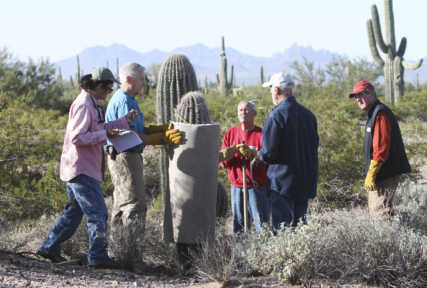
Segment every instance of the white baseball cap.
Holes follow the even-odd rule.
[[[294,88],[294,83],[292,78],[290,74],[278,73],[274,74],[273,74],[268,82],[263,83],[262,87],[270,87],[289,88]]]

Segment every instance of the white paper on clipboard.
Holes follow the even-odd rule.
[[[119,153],[135,146],[143,143],[143,142],[137,134],[137,133],[131,130],[123,130],[118,134],[114,137],[110,138],[109,139],[112,144],[117,152]]]

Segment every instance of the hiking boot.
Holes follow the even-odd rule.
[[[122,269],[122,267],[119,263],[115,261],[110,258],[108,258],[108,260],[102,263],[96,264],[89,264],[88,266],[89,268],[98,269]]]
[[[36,253],[38,255],[46,259],[48,259],[53,263],[58,263],[67,261],[67,259],[58,254],[59,255],[52,255],[45,252],[39,249]]]

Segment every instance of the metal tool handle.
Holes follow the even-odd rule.
[[[246,165],[246,159],[247,158],[243,157],[242,162],[243,182],[243,199],[244,227],[244,233],[246,233],[248,229],[248,214],[247,191],[247,184]],[[243,139],[242,144],[245,144],[245,142]]]

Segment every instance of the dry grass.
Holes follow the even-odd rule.
[[[261,234],[250,233],[240,238],[233,237],[227,229],[226,221],[218,223],[215,240],[210,243],[204,243],[197,253],[192,254],[193,270],[198,277],[211,280],[224,281],[250,275],[254,271],[288,280],[293,283],[301,283],[307,286],[324,281],[334,281],[338,283],[376,284],[387,287],[427,287],[427,202],[425,184],[406,182],[399,186],[395,202],[396,216],[391,220],[370,217],[365,209],[338,210],[332,211],[310,212],[307,225],[292,229],[284,229],[274,236],[269,229],[264,229]],[[162,241],[162,212],[152,207],[147,214],[144,242],[135,244],[144,246],[144,260],[149,263],[167,268],[177,273],[188,272],[179,270],[175,245]],[[0,226],[0,249],[12,251],[35,251],[56,221],[56,217],[45,217],[16,226]],[[63,245],[64,255],[86,253],[88,244],[86,226],[83,222],[74,236]]]

